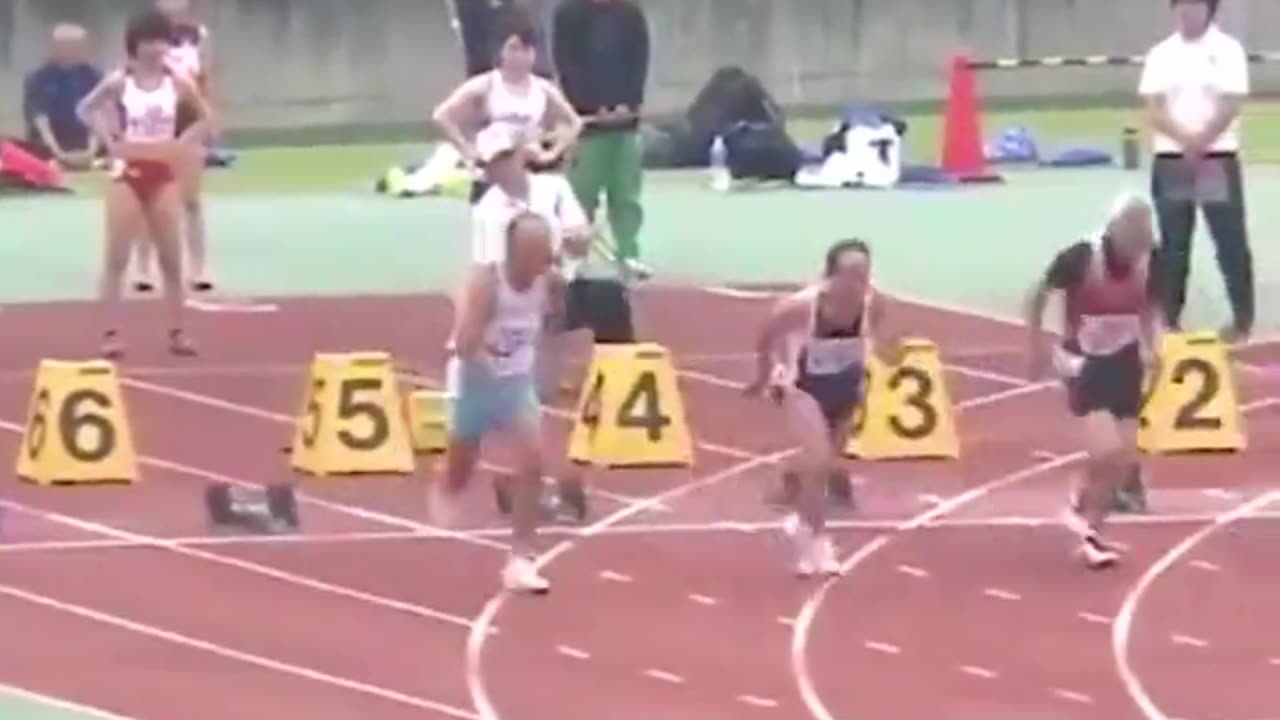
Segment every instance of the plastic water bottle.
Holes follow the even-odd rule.
[[[732,179],[728,166],[727,148],[722,136],[717,134],[711,146],[709,166],[711,177],[711,187],[718,192],[726,192],[731,189]]]
[[[1127,170],[1134,170],[1139,168],[1141,163],[1138,130],[1133,127],[1124,127],[1122,134],[1121,151],[1123,168]]]

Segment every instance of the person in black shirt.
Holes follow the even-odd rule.
[[[1091,567],[1106,567],[1118,560],[1117,553],[1101,539],[1101,527],[1114,506],[1118,491],[1132,483],[1141,483],[1137,444],[1138,419],[1141,407],[1145,370],[1152,362],[1160,320],[1160,288],[1154,268],[1155,246],[1151,204],[1143,197],[1127,195],[1119,200],[1105,229],[1097,240],[1077,243],[1058,254],[1033,291],[1028,313],[1032,377],[1043,377],[1051,364],[1066,383],[1070,411],[1082,421],[1089,456],[1083,480],[1063,521],[1081,537],[1081,553]],[[1051,293],[1060,292],[1064,295],[1064,337],[1060,345],[1051,346],[1042,334],[1043,314]]]
[[[640,198],[644,163],[638,133],[650,58],[650,42],[647,21],[640,6],[632,0],[563,0],[555,12],[552,38],[555,64],[564,94],[587,123],[568,176],[581,203],[589,216],[594,217],[602,192],[606,198],[608,218],[617,248],[618,259],[628,274],[646,278],[650,271],[640,262],[639,234],[645,218]]]

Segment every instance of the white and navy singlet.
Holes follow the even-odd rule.
[[[862,396],[867,349],[866,317],[871,295],[864,298],[862,310],[853,322],[842,326],[834,325],[823,317],[822,308],[823,292],[820,286],[811,289],[812,305],[809,324],[803,334],[797,336],[797,347],[795,353],[795,388],[814,397],[827,420],[834,425],[850,420]]]

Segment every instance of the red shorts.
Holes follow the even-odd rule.
[[[115,181],[124,183],[129,186],[143,203],[149,203],[160,190],[175,180],[175,174],[169,163],[151,160],[135,160],[125,162],[117,167],[113,175]]]

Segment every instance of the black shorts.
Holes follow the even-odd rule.
[[[797,378],[795,387],[813,398],[817,403],[830,428],[835,429],[851,420],[862,398],[863,390],[863,370],[859,368],[854,371],[842,372],[830,375],[816,375],[802,374]]]
[[[1139,343],[1132,343],[1111,355],[1085,356],[1079,374],[1066,380],[1069,410],[1077,417],[1083,417],[1095,412],[1106,412],[1121,420],[1137,419],[1140,410],[1144,379],[1144,372]],[[1069,348],[1064,348],[1065,352],[1079,353]]]
[[[565,295],[565,307],[547,317],[547,327],[550,332],[565,332],[589,328],[593,334],[594,342],[600,344],[627,344],[636,342],[629,294],[625,286],[619,281],[602,279],[575,279],[568,284]]]

